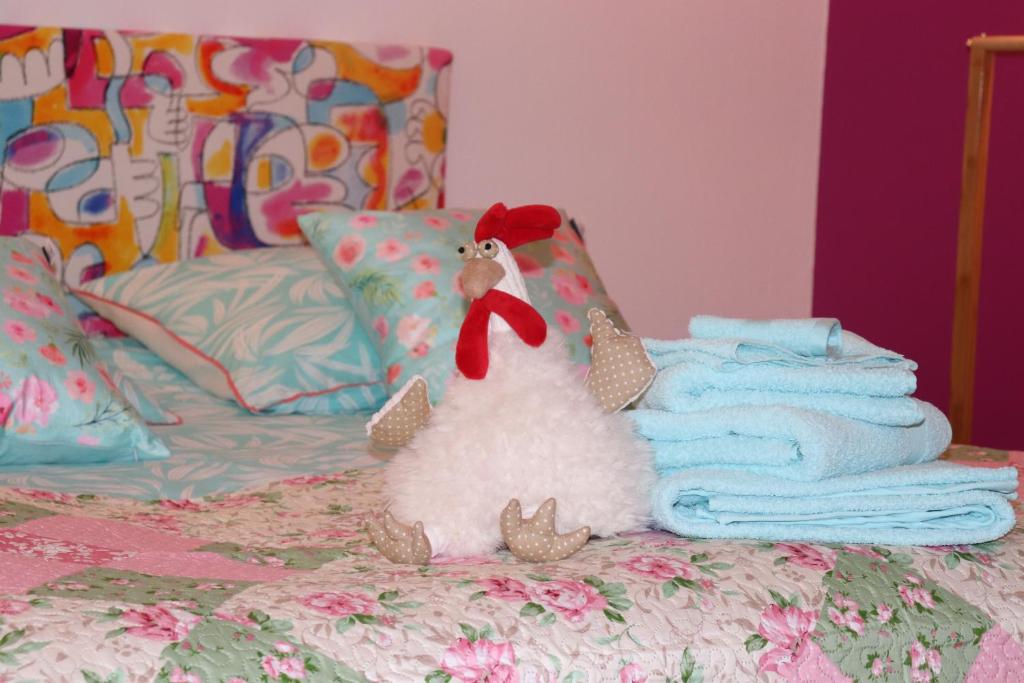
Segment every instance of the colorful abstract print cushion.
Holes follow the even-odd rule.
[[[156,266],[94,280],[75,292],[80,298],[206,390],[222,398],[233,399],[252,412],[324,414],[350,413],[374,409],[386,398],[375,348],[342,294],[312,249],[303,247],[240,251],[207,258]]]
[[[409,212],[344,212],[307,215],[299,219],[305,233],[333,274],[351,295],[354,309],[376,340],[390,393],[396,392],[414,375],[427,378],[432,402],[440,399],[455,370],[454,347],[468,305],[458,277],[463,266],[456,249],[470,239],[482,210],[436,210]],[[589,307],[603,308],[622,326],[616,306],[607,295],[579,236],[565,219],[552,239],[528,244],[514,251],[532,303],[552,328],[563,334],[570,357],[581,366],[590,362],[587,314]]]
[[[0,466],[55,463],[70,464],[158,459],[170,454],[164,445],[151,433],[125,398],[118,392],[105,368],[95,361],[95,351],[70,312],[68,302],[39,247],[27,239],[0,237],[0,290],[4,304],[0,318]]]
[[[437,207],[442,196],[451,54],[443,49],[395,45],[357,45],[325,40],[269,39],[72,28],[0,25],[0,52],[4,66],[0,87],[0,234],[41,233],[58,242],[66,263],[65,282],[70,286],[137,267],[268,245],[301,244],[296,215],[318,209],[420,209]]]

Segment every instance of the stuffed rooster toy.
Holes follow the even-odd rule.
[[[373,515],[368,526],[372,541],[385,556],[396,562],[427,564],[433,555],[466,556],[492,552],[505,544],[520,560],[553,561],[572,555],[593,535],[606,536],[646,527],[649,515],[649,491],[654,479],[650,455],[622,415],[608,412],[589,387],[580,381],[560,337],[533,308],[511,249],[526,243],[551,238],[562,218],[553,207],[535,205],[509,209],[497,203],[480,218],[473,241],[458,248],[463,261],[462,286],[471,302],[456,345],[457,375],[441,403],[425,420],[426,410],[406,412],[398,422],[422,419],[425,423],[387,465],[385,491],[389,504],[383,515]],[[426,406],[424,380],[414,378],[371,422],[371,429],[390,413],[392,421],[415,396]],[[605,318],[591,318],[612,328]]]

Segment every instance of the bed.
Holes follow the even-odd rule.
[[[363,515],[380,504],[382,458],[367,446],[360,417],[254,416],[201,391],[135,343],[114,340],[103,343],[102,354],[130,372],[184,423],[157,428],[174,453],[167,461],[73,469],[52,467],[0,474],[0,616],[0,670],[7,680],[167,681],[278,680],[685,680],[902,680],[910,672],[921,680],[1016,680],[1024,664],[1024,530],[1020,526],[1001,541],[977,546],[896,548],[745,542],[711,542],[652,532],[593,542],[577,555],[556,564],[530,566],[503,552],[415,568],[384,563],[362,532]],[[955,446],[946,457],[985,466],[1024,465],[1024,453]]]
[[[969,546],[914,548],[706,541],[653,531],[593,541],[572,558],[548,565],[518,562],[507,553],[436,561],[426,568],[389,564],[371,547],[363,529],[365,513],[381,507],[382,474],[388,456],[367,446],[365,416],[257,415],[203,391],[135,341],[109,338],[94,343],[105,362],[139,384],[181,423],[153,428],[172,452],[168,459],[81,467],[56,465],[0,469],[0,681],[143,681],[442,681],[1022,680],[1024,671],[1024,527],[996,542]],[[111,163],[161,173],[162,211],[143,216],[148,194],[125,197],[116,222],[107,216],[111,196],[100,194],[66,208],[36,176],[6,174],[0,223],[6,234],[32,230],[57,242],[65,260],[64,280],[73,286],[104,273],[240,248],[292,244],[298,237],[289,221],[252,222],[244,211],[226,217],[215,209],[225,187],[262,196],[220,161],[218,144],[177,145],[197,132],[222,143],[243,139],[244,116],[227,117],[238,130],[206,124],[241,86],[270,97],[263,107],[295,114],[294,102],[271,98],[274,84],[246,53],[253,40],[3,27],[0,45],[27,63],[76,53],[64,84],[26,68],[16,96],[0,100],[0,134],[18,133],[1,115],[54,115],[22,147],[48,143],[6,160],[30,165],[74,124],[107,145]],[[314,103],[335,98],[355,116],[315,120],[316,106],[281,129],[308,137],[332,121],[344,137],[360,144],[366,164],[312,167],[331,147],[296,152],[289,165],[349,183],[334,204],[367,208],[427,208],[442,204],[448,53],[387,46],[361,51],[337,44],[323,45],[348,71],[374,82],[365,88],[308,89]],[[172,57],[195,53],[210,59],[224,51],[242,60],[241,83],[212,79],[219,92],[196,91],[196,64],[175,72]],[[202,109],[193,129],[144,127],[177,96]],[[1024,465],[1024,454],[960,445],[944,456],[982,466]],[[289,55],[296,75],[316,63],[299,42],[272,43]],[[568,279],[561,293],[583,312],[588,300],[577,279]],[[50,90],[67,87],[75,111],[54,111]],[[126,67],[106,42],[147,54]],[[274,184],[281,156],[252,177]],[[95,99],[114,82],[128,95]],[[105,157],[93,160],[100,174],[110,171]],[[97,123],[96,112],[106,110],[112,123]]]

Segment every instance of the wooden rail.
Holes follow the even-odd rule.
[[[990,36],[980,35],[967,41],[970,55],[957,249],[956,282],[954,305],[950,392],[950,413],[954,443],[970,443],[973,420],[975,369],[978,329],[978,317],[982,254],[982,244],[989,147],[995,56],[1003,52],[1024,52],[1024,36]]]

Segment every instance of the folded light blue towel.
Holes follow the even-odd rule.
[[[842,329],[838,320],[833,318],[776,319],[772,320],[751,320],[702,315],[692,317],[688,328],[691,336],[698,339],[741,339],[784,348],[796,354],[807,356],[839,356],[842,352]]]
[[[855,365],[801,366],[798,370],[776,363],[756,363],[742,364],[716,354],[699,350],[679,349],[665,353],[651,352],[652,343],[655,348],[664,343],[653,340],[643,340],[659,371],[648,393],[669,396],[676,394],[688,394],[699,395],[708,390],[769,391],[815,394],[838,393],[864,396],[901,397],[911,394],[916,390],[916,376],[912,370],[896,367],[866,367]],[[701,345],[693,340],[682,340]]]
[[[695,413],[679,414],[658,410],[640,409],[623,413],[635,422],[637,434],[651,441],[659,474],[682,468],[719,467],[795,480],[808,481],[934,460],[949,446],[952,430],[946,417],[931,404],[911,399],[916,403],[924,416],[923,423],[912,427],[885,427],[817,411],[778,406],[724,408]]]
[[[668,367],[679,361],[673,355],[681,351],[702,353],[714,357],[723,371],[753,364],[767,364],[787,368],[858,366],[864,368],[893,368],[913,371],[917,369],[916,363],[895,352],[877,346],[851,332],[841,331],[841,353],[830,356],[812,356],[799,354],[786,347],[743,338],[662,340],[644,338],[644,345],[658,368]]]
[[[984,469],[943,462],[898,467],[815,482],[795,482],[742,471],[715,469],[688,469],[659,479],[652,492],[653,515],[657,525],[680,535],[713,538],[747,538],[768,540],[905,545],[946,545],[979,543],[996,539],[1014,528],[1014,512],[1008,501],[1016,498],[1017,472],[1015,468]]]
[[[881,397],[839,393],[802,393],[779,391],[709,389],[696,394],[674,391],[671,373],[677,366],[658,375],[640,403],[640,407],[664,410],[681,414],[731,407],[750,406],[782,406],[821,411],[840,416],[886,426],[900,426],[905,427],[919,424],[925,419],[919,403],[908,397]]]

